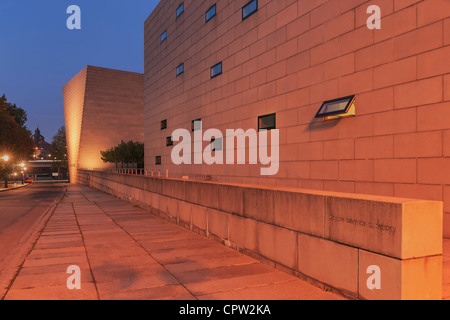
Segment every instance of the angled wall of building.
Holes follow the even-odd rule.
[[[130,140],[143,142],[144,138],[143,119],[143,74],[88,66],[77,75],[64,86],[63,91],[65,118],[68,146],[69,163],[71,182],[76,183],[76,172],[78,168],[89,169],[99,169],[108,168],[112,164],[105,164],[101,159],[100,151],[108,149],[117,145],[122,141]]]
[[[446,0],[381,1],[356,0],[352,1],[334,0],[258,0],[258,12],[242,20],[242,9],[250,0],[225,1],[221,0],[184,1],[184,12],[176,18],[176,11],[183,0],[161,1],[145,23],[145,123],[146,169],[165,173],[167,169],[170,176],[208,176],[214,181],[237,182],[422,199],[444,201],[444,229],[446,236],[450,235],[450,178],[447,168],[450,160],[450,63],[450,2]],[[166,146],[166,140],[178,127],[190,130],[192,120],[202,118],[204,129],[258,129],[258,116],[276,113],[276,128],[280,130],[280,170],[274,177],[260,176],[259,165],[174,165],[171,160],[171,146]],[[356,95],[356,116],[328,121],[314,119],[323,101]],[[369,5],[378,5],[381,10],[381,29],[368,29]],[[209,68],[222,61],[222,74],[212,79]],[[217,14],[207,22],[204,14],[215,4]],[[185,71],[177,76],[176,70],[182,63]],[[167,120],[167,129],[160,130],[162,120]]]

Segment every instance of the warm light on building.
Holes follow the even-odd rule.
[[[132,140],[142,142],[144,138],[143,113],[143,74],[109,69],[91,66],[87,66],[64,86],[63,93],[65,120],[67,136],[69,169],[71,182],[75,183],[77,179],[77,169],[83,168],[96,169],[108,168],[113,166],[102,161],[100,152],[113,147],[124,141]],[[98,116],[102,117],[100,122]]]

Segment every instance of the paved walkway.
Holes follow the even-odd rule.
[[[28,186],[28,184],[23,184],[23,185],[20,183],[8,183],[8,188],[4,188],[4,182],[0,182],[0,192],[9,191],[9,190],[13,190],[21,188]]]
[[[220,244],[148,213],[124,201],[83,186],[70,185],[66,194],[42,230],[37,241],[27,255],[6,294],[5,299],[93,299],[143,299],[147,300],[162,299],[187,300],[221,299],[284,300],[310,300],[343,299],[341,296],[328,292],[271,267]],[[69,290],[66,284],[69,276],[66,272],[70,265],[78,265],[81,270],[81,290]]]

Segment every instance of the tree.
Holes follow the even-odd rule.
[[[8,112],[4,111],[0,111],[0,153],[8,154],[9,156],[14,158],[17,161],[21,161],[26,160],[30,158],[33,152],[34,143],[31,137],[31,132],[25,127],[18,124],[15,120]]]
[[[8,176],[11,172],[12,168],[11,160],[16,163],[29,159],[33,152],[34,144],[31,138],[31,132],[24,126],[27,119],[27,114],[23,109],[6,102],[7,100],[4,94],[0,98],[0,157],[7,155],[11,159],[7,162],[3,160],[0,168],[1,174],[5,179],[5,186],[7,183]]]
[[[62,126],[55,135],[52,140],[50,148],[50,153],[55,161],[53,161],[52,165],[52,169],[58,172],[58,176],[66,178],[68,170],[67,150],[66,133],[65,128],[66,127]]]
[[[7,100],[4,94],[3,95],[0,99],[0,111],[4,111],[14,118],[15,122],[21,127],[25,127],[25,124],[27,120],[27,112],[23,109],[19,107],[15,106],[17,105],[6,102]]]
[[[121,163],[123,169],[124,164],[126,164],[128,168],[129,164],[135,165],[140,168],[143,168],[144,164],[144,144],[139,142],[129,141],[126,144],[123,140],[118,146],[100,152],[102,157],[102,161],[106,163],[112,163],[116,164],[116,168],[119,163]]]

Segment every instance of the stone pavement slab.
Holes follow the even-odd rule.
[[[258,261],[219,243],[155,216],[122,200],[84,186],[70,185],[64,197],[48,221],[10,286],[4,299],[63,300],[81,299],[86,300],[136,300],[157,300],[161,299],[176,300],[257,300],[261,299],[276,300],[335,300],[344,298],[336,294],[325,291],[313,285]],[[66,283],[71,274],[65,272],[72,264],[81,268],[81,290],[69,290]]]

